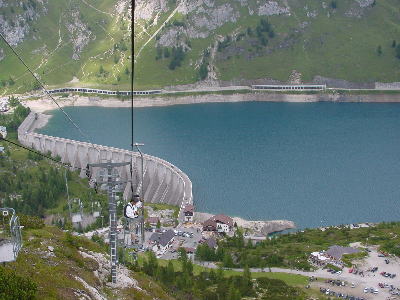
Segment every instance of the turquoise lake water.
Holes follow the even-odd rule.
[[[192,179],[196,210],[214,213],[222,213],[252,219],[284,219],[293,220],[299,228],[360,222],[392,221],[400,219],[400,104],[320,103],[284,103],[248,102],[244,103],[202,104],[135,109],[135,141],[146,143],[143,149],[147,153],[167,160],[182,169]],[[91,138],[94,143],[130,149],[130,110],[125,108],[71,107],[65,109]],[[41,132],[46,134],[79,140],[84,140],[59,111],[53,111],[54,116]]]

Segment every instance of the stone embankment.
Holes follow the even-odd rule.
[[[255,221],[245,220],[241,218],[237,217],[233,217],[233,221],[240,227],[247,229],[249,229],[252,233],[256,234],[260,234],[264,236],[268,236],[270,234],[296,228],[296,224],[292,221],[286,220],[275,220]],[[212,214],[199,212],[195,212],[194,220],[198,223],[202,223],[208,219],[213,216]]]
[[[164,160],[150,155],[144,155],[144,178],[142,183],[141,157],[139,153],[121,149],[56,137],[35,133],[33,129],[43,126],[45,118],[40,114],[31,112],[18,129],[18,138],[21,144],[35,149],[43,153],[50,153],[54,157],[60,157],[62,162],[71,165],[72,169],[81,169],[81,176],[85,176],[85,171],[87,164],[100,162],[110,160],[114,162],[133,162],[132,177],[130,166],[120,167],[118,170],[121,180],[127,180],[132,182],[132,190],[131,183],[127,184],[123,193],[124,199],[128,199],[131,195],[133,191],[138,193],[143,185],[145,201],[153,203],[163,203],[180,206],[183,203],[193,203],[192,184],[187,175],[177,167]],[[95,178],[100,170],[99,168],[93,168],[93,178]]]

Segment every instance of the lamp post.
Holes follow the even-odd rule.
[[[140,143],[135,143],[134,145],[140,154],[141,158],[141,190],[140,192],[142,200],[142,211],[141,230],[141,237],[142,247],[144,244],[144,238],[145,240],[144,231],[144,204],[145,202],[143,190],[144,190],[144,159],[142,151],[140,150],[140,146],[144,146],[144,144]]]

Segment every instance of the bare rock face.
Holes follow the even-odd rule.
[[[130,10],[130,1],[128,0],[119,0],[121,1],[117,1],[117,3],[115,5],[115,10],[119,16],[125,13],[128,9],[129,8]]]
[[[267,235],[272,233],[279,232],[290,229],[292,229],[296,228],[294,222],[285,220],[277,220],[275,221],[269,221],[265,222],[263,227],[261,229],[261,233],[266,236]]]
[[[186,15],[192,12],[196,12],[198,13],[205,12],[206,9],[207,11],[207,8],[211,8],[215,6],[215,1],[213,0],[186,0],[188,1],[183,1],[179,7],[178,8],[178,12],[182,13],[182,14]]]
[[[162,33],[158,44],[162,46],[167,46],[179,45],[180,36],[186,36],[190,38],[206,38],[216,29],[228,22],[236,22],[240,16],[239,12],[235,11],[230,3],[226,3],[216,7],[213,0],[190,0],[185,2],[177,8],[179,13],[186,14],[192,13],[188,23],[183,27],[170,27]]]
[[[374,0],[356,0],[358,3],[361,8],[362,6],[362,8],[371,6],[374,2]]]
[[[87,46],[91,38],[92,34],[87,25],[81,20],[80,15],[78,10],[73,10],[68,13],[66,23],[66,27],[69,33],[70,39],[73,46],[73,52],[72,59],[79,60],[81,51]]]
[[[268,1],[263,5],[259,6],[258,13],[259,16],[263,15],[268,16],[275,15],[290,14],[290,10],[289,8],[285,6],[281,6],[275,1]]]
[[[12,2],[12,4],[3,0],[0,0],[0,8],[12,6],[13,7],[18,7],[18,6],[22,8],[22,13],[17,14],[17,13],[12,16],[12,18],[5,16],[7,15],[0,14],[0,31],[11,45],[15,46],[21,43],[25,38],[29,34],[31,27],[30,23],[37,20],[41,16],[47,14],[47,9],[44,5],[48,2],[43,0],[34,2],[36,4],[32,4],[31,2],[24,3],[20,2]]]
[[[265,236],[272,233],[279,232],[290,229],[292,229],[296,228],[294,221],[282,220],[260,221],[250,221],[242,219],[243,218],[234,217],[233,219],[236,224],[240,227],[246,228],[251,230],[255,232],[256,233],[261,234]]]
[[[1,47],[0,49],[0,61],[2,61],[5,57],[4,51]]]
[[[135,20],[139,20],[141,19],[145,20],[149,20],[155,15],[161,12],[167,11],[168,9],[168,0],[150,0],[152,1],[144,0],[138,0],[137,2],[136,0],[135,16]]]
[[[234,11],[233,7],[228,3],[222,5],[214,8],[205,9],[204,7],[202,12],[194,16],[193,21],[191,28],[189,32],[189,37],[195,38],[197,37],[201,37],[202,33],[208,36],[210,32],[223,25],[228,22],[235,22],[240,16],[238,12]]]

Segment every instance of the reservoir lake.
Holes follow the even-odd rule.
[[[217,103],[144,108],[134,108],[135,141],[144,143],[143,151],[171,162],[185,172],[192,181],[195,206],[197,211],[220,213],[256,220],[286,219],[294,221],[298,228],[365,222],[398,221],[400,217],[400,104],[372,103],[290,103],[245,102],[241,103]],[[131,130],[130,108],[69,107],[65,109],[94,143],[121,148],[130,149]],[[85,141],[76,129],[71,125],[60,111],[51,111],[53,116],[45,127],[39,131],[44,134]]]

